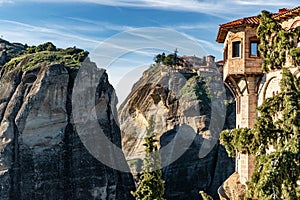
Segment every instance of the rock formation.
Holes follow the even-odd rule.
[[[160,145],[161,149],[168,149],[161,152],[163,169],[163,177],[165,181],[165,199],[201,199],[198,191],[203,190],[210,194],[216,199],[218,199],[217,188],[234,172],[234,163],[233,159],[229,158],[223,146],[216,142],[211,148],[208,154],[204,157],[199,158],[199,151],[206,148],[208,139],[215,137],[211,132],[215,127],[210,122],[226,115],[219,106],[212,107],[212,95],[218,96],[218,90],[211,90],[208,85],[212,86],[216,89],[220,87],[217,80],[201,77],[196,74],[177,72],[166,66],[159,65],[153,66],[145,72],[138,82],[134,86],[131,92],[119,109],[119,116],[122,134],[122,144],[126,158],[133,167],[133,171],[138,169],[144,152],[143,141],[147,120],[150,116],[155,115],[155,127]],[[230,104],[227,115],[232,119],[232,115],[235,111],[232,104]],[[234,127],[235,120],[227,121],[224,126],[230,127]],[[211,112],[214,108],[214,114]]]
[[[218,191],[221,200],[237,200],[244,199],[246,192],[246,186],[241,183],[240,180],[239,174],[236,172],[235,172],[227,179],[219,189]]]
[[[35,57],[37,53],[22,56],[8,63],[11,58],[7,56],[1,64],[4,65],[0,70],[0,199],[87,199],[118,199],[123,200],[132,199],[130,191],[135,189],[131,174],[118,171],[106,166],[92,156],[87,150],[79,138],[72,116],[72,91],[78,68],[70,68],[69,64],[47,62],[47,59],[60,60],[57,56],[63,53],[59,52],[53,57]],[[110,97],[114,95],[114,88],[109,84],[107,74],[103,72],[97,87],[96,99],[102,97],[101,106],[107,109],[99,113],[98,122],[106,135],[113,143],[121,148],[120,131],[115,120],[111,116],[116,104]],[[95,65],[91,65],[95,71],[101,71]],[[72,58],[76,58],[76,54],[71,54]],[[105,121],[105,126],[101,122]],[[42,52],[41,55],[47,54]]]

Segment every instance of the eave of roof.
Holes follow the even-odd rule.
[[[248,17],[239,19],[223,24],[220,25],[219,28],[217,35],[216,41],[219,43],[224,43],[228,30],[232,28],[235,28],[246,25],[253,25],[258,26],[260,22],[259,18],[254,16],[252,17]],[[300,6],[299,6],[292,9],[286,9],[286,10],[282,12],[276,13],[272,16],[274,19],[279,21],[290,18],[290,17],[297,16],[300,14]]]
[[[275,14],[273,17],[274,19],[279,21],[287,19],[292,17],[297,16],[300,14],[300,6],[296,7],[292,9],[288,9],[287,11]]]
[[[235,28],[246,25],[253,25],[258,26],[260,22],[259,18],[255,16],[251,16],[253,17],[248,17],[239,19],[223,24],[220,25],[218,32],[216,41],[219,43],[223,43],[225,40],[228,30],[232,28]]]

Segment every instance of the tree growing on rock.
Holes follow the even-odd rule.
[[[154,60],[156,64],[160,64],[163,63],[163,62],[166,58],[166,56],[164,52],[161,54],[159,54],[155,56]]]
[[[161,163],[160,156],[158,152],[157,142],[158,142],[155,138],[154,125],[155,125],[153,116],[151,116],[148,122],[148,126],[146,130],[145,144],[143,145],[147,148],[145,150],[146,154],[143,162],[141,175],[139,179],[137,184],[137,188],[135,192],[131,192],[133,196],[134,196],[136,200],[164,200],[163,196],[164,194],[164,182],[162,179],[162,173],[160,169]]]

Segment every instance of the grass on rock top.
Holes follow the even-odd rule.
[[[51,43],[47,43],[34,47],[28,47],[25,53],[17,57],[13,58],[3,66],[10,71],[21,68],[23,72],[34,69],[42,65],[46,65],[61,64],[67,67],[72,68],[80,68],[80,65],[88,55],[88,52],[81,49],[75,47],[71,47],[66,49],[57,48]]]

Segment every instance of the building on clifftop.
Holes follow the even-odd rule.
[[[216,41],[224,44],[224,54],[223,81],[233,95],[236,101],[236,128],[242,128],[244,127],[253,128],[256,121],[257,115],[256,109],[266,98],[270,97],[279,92],[281,76],[282,70],[272,70],[267,73],[262,72],[262,65],[263,57],[259,54],[258,48],[260,41],[257,35],[257,29],[260,23],[259,18],[255,16],[238,19],[221,25],[220,24],[217,36]],[[283,29],[288,30],[300,27],[300,6],[292,9],[282,8],[278,12],[271,17],[280,23]],[[236,158],[236,172],[238,172],[241,183],[244,184],[250,179],[254,169],[254,161],[255,157],[251,155],[239,153]],[[285,65],[292,66],[290,69],[294,74],[299,72],[299,67],[294,66],[296,65],[288,58]],[[295,41],[295,46],[300,46],[300,41]]]

